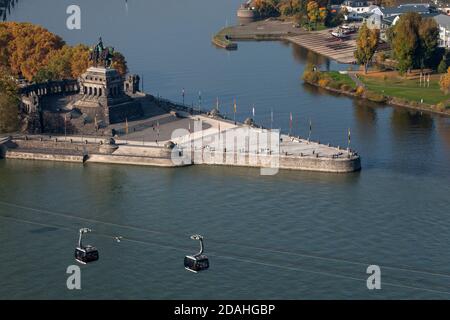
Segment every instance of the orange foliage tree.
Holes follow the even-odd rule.
[[[450,89],[450,67],[449,67],[446,74],[441,77],[440,82],[440,87],[442,91],[446,94],[448,94]]]
[[[2,47],[0,62],[6,64],[13,74],[21,74],[26,78],[30,80],[38,71],[48,63],[50,53],[61,49],[65,43],[60,37],[53,34],[47,30],[39,26],[28,23],[5,22],[0,24],[0,42],[6,42],[6,46]]]
[[[89,66],[89,46],[83,45],[69,46],[58,36],[39,26],[28,23],[5,22],[0,24],[0,65],[8,69],[13,74],[17,75],[21,74],[28,80],[37,82],[71,78],[78,78]],[[116,52],[113,59],[113,67],[116,68],[121,75],[125,75],[128,71],[126,61],[124,56],[118,52]]]

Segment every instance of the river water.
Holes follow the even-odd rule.
[[[194,167],[175,170],[113,165],[78,165],[38,162],[0,161],[0,298],[50,299],[110,298],[165,299],[312,299],[450,298],[450,292],[450,200],[450,119],[336,96],[304,85],[300,77],[307,62],[331,69],[347,68],[295,46],[279,42],[241,42],[236,53],[214,48],[210,41],[212,34],[224,25],[234,23],[239,0],[152,0],[106,1],[22,0],[9,20],[38,22],[71,43],[94,44],[98,37],[125,54],[132,72],[143,75],[145,91],[180,101],[182,88],[186,90],[186,103],[196,103],[201,90],[203,108],[211,108],[219,96],[221,112],[231,114],[233,98],[238,100],[238,120],[244,120],[255,106],[257,122],[270,126],[270,111],[274,112],[274,126],[288,130],[290,112],[294,113],[294,133],[307,136],[310,118],[313,124],[312,139],[346,147],[348,127],[352,129],[352,147],[362,155],[363,171],[346,175],[300,172],[282,172],[272,177],[263,177],[254,169],[214,167]],[[88,240],[100,249],[101,261],[82,268],[82,291],[69,291],[66,287],[66,268],[72,264],[78,228],[84,226],[94,228]],[[197,252],[197,244],[187,236],[194,233],[203,233],[211,263],[210,271],[195,275],[183,270],[183,256]],[[74,32],[66,28],[66,6],[78,3],[82,10],[82,29]],[[380,265],[382,290],[370,291],[366,285],[368,265]],[[115,236],[124,236],[123,242],[113,241]]]

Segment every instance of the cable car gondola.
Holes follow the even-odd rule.
[[[87,233],[92,232],[92,230],[87,228],[82,228],[79,232],[79,239],[77,248],[75,250],[75,257],[76,261],[82,264],[85,264],[96,261],[99,259],[99,255],[98,250],[94,247],[90,245],[83,246],[82,243],[82,236]]]
[[[206,270],[209,268],[209,260],[207,256],[203,254],[204,250],[203,237],[200,235],[195,235],[191,236],[191,240],[196,240],[200,241],[200,252],[193,256],[186,256],[184,260],[184,265],[186,270],[196,273]]]

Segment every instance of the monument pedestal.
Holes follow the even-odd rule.
[[[117,70],[111,68],[97,67],[91,67],[79,78],[80,92],[80,99],[72,106],[85,114],[92,120],[97,119],[98,122],[102,122],[107,125],[141,117],[143,113],[140,103],[136,102],[129,96],[125,93],[124,80]]]

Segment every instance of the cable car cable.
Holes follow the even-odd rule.
[[[184,235],[176,234],[172,232],[152,230],[133,226],[119,224],[92,219],[69,215],[69,214],[55,212],[45,209],[36,208],[0,201],[1,204],[30,211],[39,212],[46,214],[63,217],[71,219],[80,220],[93,223],[97,223],[116,227],[145,232],[164,235],[168,235],[181,238],[189,235]],[[274,253],[295,255],[296,256],[328,261],[341,262],[356,265],[367,266],[371,264],[366,263],[337,258],[327,257],[288,251],[252,246],[225,240],[216,240],[212,238],[207,240],[213,243],[217,243],[225,245],[232,245],[240,247]],[[401,267],[387,265],[379,266],[385,269],[395,270],[433,276],[450,278],[450,274],[446,274],[437,272],[415,269],[409,266]]]
[[[285,266],[277,264],[273,264],[235,257],[212,253],[210,256],[238,261],[246,263],[278,268],[291,271],[296,271],[309,273],[344,279],[367,282],[367,279],[335,274],[326,272]],[[449,295],[450,295],[450,292],[420,287],[391,283],[387,282],[383,282],[383,286],[389,286],[407,289],[418,290]],[[0,218],[2,218],[24,223],[29,224],[55,228],[72,232],[76,229],[52,225],[29,221],[26,220],[7,217],[0,215]],[[128,238],[123,238],[123,241],[127,241],[140,244],[160,247],[185,252],[185,250],[177,247],[162,245],[150,242]],[[100,233],[96,233],[96,235],[110,239],[114,239],[116,237],[109,235]]]

